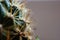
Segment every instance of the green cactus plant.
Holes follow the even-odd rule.
[[[40,40],[38,36],[36,36],[36,40]]]
[[[8,30],[10,31],[9,35],[10,33],[10,40],[20,40],[19,37],[20,36],[22,35],[18,34],[21,32],[24,32],[26,27],[26,22],[22,19],[20,18],[24,17],[22,15],[22,10],[20,8],[19,10],[17,6],[16,8],[16,6],[11,4],[10,0],[1,0],[0,3],[0,24],[4,25],[3,26],[3,32],[0,34],[2,34],[1,37],[2,35],[1,40],[6,40],[7,38],[6,39]],[[22,37],[22,40],[28,40],[28,37],[23,37],[24,35]],[[11,10],[11,6],[12,8],[12,13]],[[18,31],[17,29],[18,27]],[[11,14],[11,15],[10,16],[10,14]]]

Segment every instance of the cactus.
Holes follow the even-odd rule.
[[[36,40],[40,40],[38,36],[36,36]]]
[[[2,27],[3,30],[2,33],[1,33],[2,35],[1,35],[2,37],[1,37],[1,40],[7,40],[6,36],[7,37],[7,34],[9,29],[9,35],[10,35],[10,39],[9,40],[21,40],[19,38],[21,36],[22,40],[28,40],[28,37],[25,37],[25,34],[23,33],[24,32],[27,26],[27,24],[30,24],[26,22],[26,20],[24,20],[25,19],[25,16],[23,16],[23,13],[25,15],[23,11],[24,10],[24,8],[27,8],[25,7],[23,8],[23,9],[22,8],[18,8],[19,5],[18,6],[16,6],[17,4],[11,3],[11,1],[10,0],[2,0],[0,1],[0,24],[4,25],[2,26],[3,28]],[[20,35],[20,32],[22,32],[22,34]],[[22,3],[21,3],[22,4]],[[21,36],[22,35],[22,36]]]

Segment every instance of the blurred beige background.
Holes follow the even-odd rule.
[[[26,0],[29,1],[60,1],[60,0]]]
[[[35,34],[39,36],[40,40],[60,40],[60,2],[58,1],[32,1],[28,2],[27,6],[32,10],[31,14],[33,18],[31,19],[35,21],[33,21],[33,26],[32,26],[34,30]]]

